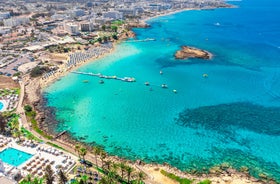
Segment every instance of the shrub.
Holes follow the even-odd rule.
[[[181,184],[190,184],[194,181],[184,178],[180,178],[182,177],[177,176],[172,173],[167,172],[167,171],[162,170],[159,172],[165,176],[178,182]]]
[[[35,67],[31,70],[30,75],[32,77],[36,77],[40,76],[45,72],[49,70],[49,68],[47,67],[43,67],[37,66]]]
[[[25,104],[24,109],[26,112],[31,112],[32,111],[32,107],[30,105],[26,105]]]
[[[198,183],[199,184],[211,184],[211,181],[207,179],[205,180],[204,180]]]

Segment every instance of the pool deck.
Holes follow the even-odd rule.
[[[36,147],[25,146],[17,144],[14,138],[7,138],[11,141],[8,144],[1,148],[0,147],[0,151],[2,151],[7,148],[13,148],[33,155],[32,157],[18,166],[16,167],[3,162],[5,170],[5,175],[10,177],[13,172],[19,172],[24,176],[30,174],[39,176],[43,176],[44,168],[46,165],[50,165],[56,174],[59,170],[59,168],[61,168],[67,173],[71,171],[73,167],[77,164],[78,160],[79,159],[75,156],[69,153],[59,150],[48,145],[43,143],[39,143]]]

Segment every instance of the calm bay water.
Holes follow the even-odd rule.
[[[48,100],[48,106],[56,109],[56,117],[60,122],[58,126],[53,128],[58,132],[69,128],[73,137],[88,143],[94,143],[104,146],[109,153],[132,159],[141,159],[151,162],[167,162],[181,169],[200,169],[224,162],[228,162],[236,167],[245,166],[249,167],[252,174],[264,172],[273,177],[280,179],[280,60],[280,20],[278,16],[280,11],[280,3],[276,0],[248,0],[234,3],[240,8],[196,11],[189,11],[150,20],[151,27],[147,29],[135,29],[138,39],[153,38],[157,41],[123,43],[118,45],[115,52],[97,61],[80,67],[78,71],[101,73],[107,75],[128,76],[135,77],[137,82],[129,83],[113,80],[104,80],[105,84],[99,84],[99,78],[73,74],[69,74],[46,89],[45,96]],[[172,55],[183,45],[188,45],[211,51],[215,57],[209,61],[193,59],[188,62],[175,60]],[[164,83],[168,85],[168,89],[164,89],[159,86]],[[152,86],[145,86],[144,81],[149,81]],[[202,78],[203,73],[208,73],[208,78]],[[158,74],[161,69],[164,75]],[[177,90],[177,94],[173,93],[173,89]],[[82,81],[89,80],[88,84]]]

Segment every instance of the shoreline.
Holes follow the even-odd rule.
[[[157,18],[168,16],[175,14],[180,13],[187,11],[196,10],[200,11],[207,10],[213,10],[221,8],[238,8],[235,5],[227,4],[229,6],[221,7],[216,7],[212,6],[214,7],[198,8],[191,8],[177,9],[173,11],[167,12],[160,14],[150,17],[146,17],[139,22],[145,22],[150,21]]]
[[[82,61],[78,63],[71,67],[67,68],[65,63],[60,66],[58,70],[61,70],[57,72],[50,78],[46,80],[44,80],[41,78],[39,82],[40,82],[41,88],[42,91],[52,83],[53,83],[71,72],[72,71],[82,66],[91,62],[93,62],[97,61],[97,60],[107,56],[115,51],[116,44],[118,44],[118,42],[112,42],[112,48],[107,52],[103,54],[96,57],[92,57],[88,59]]]
[[[113,42],[112,45],[112,49],[110,49],[110,51],[103,54],[97,57],[94,57],[83,61],[79,63],[75,66],[68,69],[62,67],[62,68],[61,72],[56,73],[54,76],[46,81],[42,81],[42,79],[34,79],[34,83],[39,83],[38,87],[37,85],[37,90],[35,90],[37,97],[39,97],[39,103],[42,103],[43,94],[43,90],[55,81],[60,80],[60,78],[68,74],[72,71],[90,62],[94,62],[101,58],[105,57],[115,51],[116,44],[120,43],[124,40],[119,40],[121,41]],[[241,172],[234,170],[233,173],[222,173],[216,174],[213,178],[217,178],[217,181],[214,179],[212,183],[226,183],[231,180],[231,177],[239,181],[234,182],[237,183],[251,183],[263,183],[256,179]],[[179,170],[175,167],[169,166],[165,166],[162,164],[146,164],[142,169],[146,171],[147,173],[151,173],[158,168],[162,168],[167,170],[168,171],[179,174],[180,176],[196,178],[197,179],[202,179],[200,178],[206,179],[206,178],[211,180],[212,181],[210,176],[206,175],[200,177],[193,174],[186,173],[180,170]],[[158,15],[151,17],[140,20],[145,22],[159,17],[166,16],[178,13],[185,11],[194,10],[202,10],[204,9],[192,8],[191,9],[175,10],[177,11],[168,12],[164,14]],[[83,142],[78,140],[77,140],[73,137],[70,135],[66,136],[72,140],[66,140],[69,144],[73,144],[73,142]],[[114,160],[123,160],[122,158],[115,156],[109,156]],[[133,163],[133,161],[126,159],[125,160],[131,163]],[[52,135],[54,134],[48,131],[46,132]],[[213,8],[209,8],[209,9],[218,8],[216,7],[211,7]],[[218,176],[222,176],[227,178],[222,178]],[[161,183],[158,181],[154,182],[157,183]],[[36,100],[34,101],[33,99],[33,103],[37,101]],[[32,83],[28,84],[32,86]],[[155,173],[154,175],[151,175],[154,177]],[[227,8],[229,7],[224,7]],[[42,106],[44,105],[43,103]]]

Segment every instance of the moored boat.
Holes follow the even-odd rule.
[[[208,73],[207,75],[206,73],[202,75],[205,79],[206,78],[208,77]]]
[[[162,84],[161,87],[164,88],[168,88],[167,84]]]

